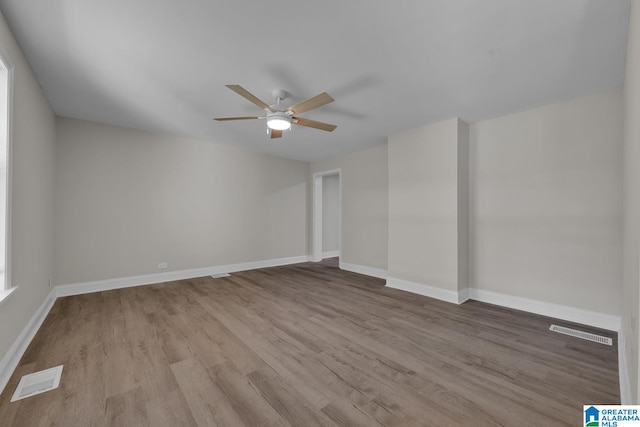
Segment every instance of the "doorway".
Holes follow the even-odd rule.
[[[313,176],[313,233],[312,240],[313,244],[312,259],[315,263],[327,258],[340,257],[341,247],[341,169],[335,169],[316,173]]]

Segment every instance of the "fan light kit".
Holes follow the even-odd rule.
[[[283,131],[290,129],[292,124],[318,129],[331,132],[338,126],[299,117],[297,115],[302,113],[325,105],[334,101],[332,97],[325,92],[291,106],[284,109],[280,109],[280,101],[286,98],[286,91],[279,89],[274,90],[272,94],[276,101],[275,105],[269,105],[259,99],[239,85],[226,85],[227,87],[251,102],[266,111],[266,116],[246,116],[214,118],[218,121],[266,119],[267,127],[269,134],[272,139],[282,137]]]
[[[267,125],[270,129],[275,130],[287,130],[291,128],[291,119],[288,115],[278,112],[274,113],[268,114],[267,119]]]

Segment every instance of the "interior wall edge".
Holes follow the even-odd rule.
[[[322,252],[322,257],[323,259],[328,258],[340,257],[340,252],[339,250],[336,250],[332,251]]]
[[[368,266],[361,265],[340,261],[339,262],[339,268],[343,270],[365,275],[382,279],[387,279],[387,272],[386,270]]]
[[[473,300],[558,319],[617,332],[621,330],[621,316],[587,310],[575,307],[551,303],[475,288],[462,289],[458,292],[388,276],[386,286],[456,304],[461,304],[468,300]]]
[[[386,286],[391,288],[405,291],[429,297],[456,304],[461,304],[463,296],[456,291],[444,289],[439,287],[432,286],[425,284],[392,277],[387,277],[386,282]]]
[[[300,263],[309,261],[309,255],[300,255],[291,257],[263,260],[240,263],[174,271],[168,272],[102,280],[69,284],[57,285],[55,288],[57,297],[76,295],[138,286],[150,285],[157,283],[228,273],[280,266]]]
[[[551,303],[543,301],[519,297],[476,288],[469,288],[470,299],[478,301],[545,316],[617,332],[621,329],[621,316],[598,312],[570,306]]]

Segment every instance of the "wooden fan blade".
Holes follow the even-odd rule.
[[[313,97],[296,104],[286,109],[289,111],[291,111],[295,114],[299,114],[319,107],[325,105],[334,101],[332,97],[325,92],[324,92]]]
[[[239,120],[259,119],[263,118],[265,117],[255,116],[240,116],[236,117],[226,117],[214,118],[214,120],[219,121]]]
[[[253,103],[262,109],[268,110],[272,112],[276,112],[270,106],[243,88],[239,85],[225,85],[227,87],[246,99]]]
[[[338,126],[335,125],[303,118],[293,117],[293,123],[299,125],[318,129],[326,131],[331,132]]]
[[[271,129],[270,134],[271,139],[278,138],[282,137],[284,131],[280,130]]]

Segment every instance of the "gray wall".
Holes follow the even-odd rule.
[[[389,232],[388,271],[389,277],[456,292],[461,288],[466,288],[466,265],[466,236],[460,240],[460,231],[466,232],[466,226],[459,230],[460,220],[467,221],[467,213],[459,210],[459,192],[466,199],[467,181],[459,183],[459,177],[466,178],[466,173],[460,173],[459,167],[468,170],[468,141],[467,126],[457,118],[417,128],[389,137]],[[460,145],[459,130],[465,138]],[[459,249],[461,241],[465,250]]]
[[[480,289],[616,315],[621,314],[621,243],[622,98],[620,90],[561,103],[474,124],[471,128],[471,170],[470,181],[471,203],[471,275],[473,286]]]
[[[55,122],[53,113],[20,49],[10,31],[4,17],[0,14],[0,44],[14,66],[12,137],[12,219],[11,230],[12,238],[11,263],[12,285],[19,288],[0,307],[0,358],[4,356],[50,291],[48,282],[53,270],[54,132]]]
[[[387,147],[385,145],[350,154],[312,163],[311,168],[311,173],[341,168],[342,207],[342,234],[341,261],[352,264],[386,270],[387,264],[388,192],[387,158]]]
[[[469,256],[468,282],[470,287],[507,295],[563,305],[605,314],[620,315],[622,310],[622,92],[611,91],[473,124],[469,128],[469,153],[455,150],[455,134],[464,135],[468,131],[454,119],[411,130],[391,137],[385,156],[381,147],[311,164],[312,172],[343,168],[343,262],[389,270],[389,276],[452,290],[465,288],[464,257]],[[464,165],[469,162],[469,214],[467,231],[456,212],[458,207],[464,210],[464,194],[456,182],[465,180]],[[462,251],[465,242],[455,239],[456,228],[469,234],[469,252]],[[388,246],[386,257],[379,250]],[[386,205],[390,211],[386,216],[382,209]]]
[[[56,237],[55,280],[58,285],[228,264],[307,255],[307,218],[306,205],[309,170],[309,163],[280,158],[220,144],[186,139],[59,117],[57,121],[56,178]],[[168,262],[168,270],[157,270],[160,262]]]
[[[625,353],[629,375],[632,403],[638,404],[640,382],[638,378],[638,342],[639,292],[640,282],[639,278],[640,250],[640,93],[640,5],[636,2],[632,2],[631,7],[624,88],[624,263],[623,310],[622,329],[626,342]]]
[[[342,168],[342,257],[344,262],[387,270],[389,213],[388,150],[387,145],[311,164],[272,157],[215,144],[61,118],[57,121],[5,21],[0,17],[0,42],[15,66],[13,132],[12,209],[12,282],[20,288],[0,306],[0,356],[4,356],[49,292],[48,281],[54,270],[54,229],[56,233],[55,282],[72,283],[158,272],[157,262],[169,262],[169,271],[306,254],[307,250],[308,191],[311,172]],[[640,8],[633,3],[623,106],[620,92],[597,95],[471,125],[470,180],[471,285],[498,292],[613,314],[623,313],[623,328],[634,403],[638,395],[638,273],[640,237],[640,91]],[[624,199],[621,190],[623,112],[624,116]],[[621,218],[624,200],[624,246]],[[452,250],[449,257],[461,256]]]

